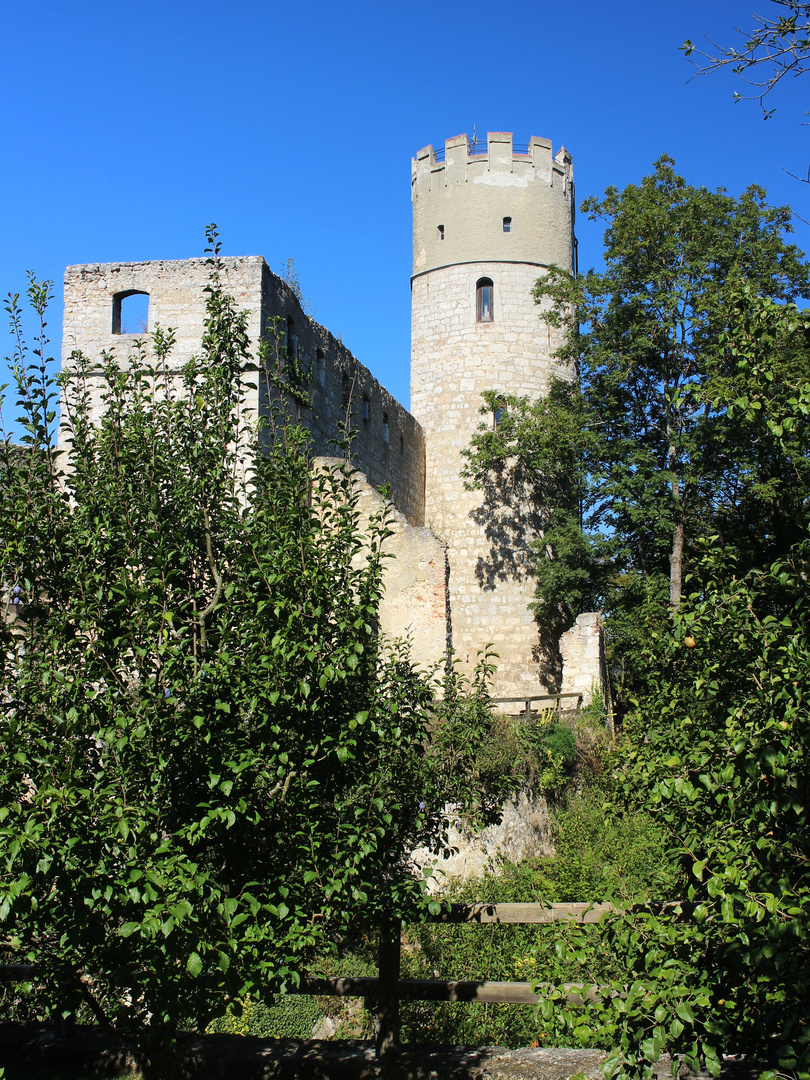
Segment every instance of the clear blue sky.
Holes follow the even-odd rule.
[[[26,269],[56,282],[51,327],[55,353],[61,341],[61,281],[66,264],[182,258],[202,254],[205,224],[218,222],[226,255],[263,255],[275,271],[291,255],[316,314],[401,401],[408,402],[411,232],[410,159],[420,147],[465,131],[511,130],[520,143],[537,134],[571,150],[579,199],[640,180],[661,153],[669,153],[689,181],[738,193],[752,182],[767,187],[771,202],[788,202],[810,219],[810,190],[782,170],[806,174],[810,154],[801,79],[778,93],[776,118],[763,123],[756,103],[732,104],[737,81],[730,72],[689,81],[692,69],[677,48],[688,37],[732,41],[734,25],[748,26],[753,10],[775,10],[769,0],[682,0],[678,3],[526,0],[383,3],[366,0],[300,0],[296,3],[141,0],[136,6],[78,0],[32,0],[5,5],[0,53],[0,292],[24,291]],[[579,218],[580,268],[599,263],[602,227]],[[796,240],[810,248],[810,227],[796,222]]]

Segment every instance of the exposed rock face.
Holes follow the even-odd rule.
[[[525,793],[521,793],[516,800],[507,802],[500,823],[473,834],[465,831],[460,821],[450,830],[450,842],[456,852],[448,858],[439,860],[435,865],[434,875],[429,885],[432,891],[441,891],[451,879],[464,880],[478,876],[497,867],[500,861],[519,863],[527,859],[554,854],[546,799],[529,800]],[[417,849],[413,857],[418,866],[430,866],[434,858],[424,849]]]

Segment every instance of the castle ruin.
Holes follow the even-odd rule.
[[[425,147],[412,162],[413,234],[411,412],[394,399],[336,337],[305,314],[292,288],[271,271],[262,257],[224,258],[223,284],[247,313],[253,353],[273,325],[282,327],[286,347],[309,377],[311,407],[301,407],[300,418],[311,434],[314,455],[329,458],[347,409],[356,435],[351,450],[362,480],[361,502],[368,513],[382,502],[377,490],[386,484],[395,510],[382,618],[383,630],[394,636],[411,635],[415,657],[426,665],[441,658],[449,644],[466,668],[474,665],[478,651],[491,642],[500,656],[494,695],[520,698],[583,688],[586,700],[602,675],[598,646],[595,657],[591,620],[565,634],[563,674],[551,679],[541,662],[544,644],[528,606],[535,588],[528,566],[529,543],[536,535],[531,521],[486,521],[479,493],[464,489],[461,454],[480,423],[483,390],[538,396],[546,392],[551,377],[574,378],[553,357],[559,341],[540,317],[531,289],[550,264],[575,269],[573,168],[564,148],[553,155],[550,141],[535,137],[526,145],[514,145],[511,133],[488,133],[486,148],[470,144],[466,134],[446,141],[443,151]],[[133,294],[148,295],[147,334],[157,325],[177,331],[170,363],[178,371],[201,346],[210,265],[203,259],[139,263],[78,265],[66,268],[62,363],[69,372],[75,349],[93,358],[107,352],[126,365],[137,335],[122,332],[122,304]],[[258,385],[247,405],[258,414],[267,406]],[[100,384],[92,405],[101,410]]]

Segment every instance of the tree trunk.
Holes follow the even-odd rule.
[[[674,528],[672,550],[670,557],[671,568],[670,573],[670,604],[673,608],[677,608],[681,599],[683,572],[683,553],[685,532],[683,522],[678,522]]]

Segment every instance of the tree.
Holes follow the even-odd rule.
[[[605,270],[576,277],[554,266],[536,283],[535,298],[552,302],[544,318],[568,331],[558,358],[579,368],[578,386],[556,385],[545,400],[534,402],[493,392],[484,409],[496,399],[506,408],[497,429],[477,432],[468,456],[467,481],[484,489],[487,500],[516,498],[533,500],[543,530],[535,546],[538,583],[537,613],[543,627],[566,623],[586,604],[604,608],[613,622],[614,662],[637,650],[641,635],[679,602],[692,541],[721,530],[724,543],[747,545],[749,559],[762,565],[761,554],[787,550],[801,526],[808,472],[806,453],[788,463],[766,428],[753,429],[728,411],[740,373],[729,361],[728,320],[740,317],[741,298],[767,297],[784,303],[808,291],[808,268],[798,250],[783,238],[790,229],[789,209],[767,207],[763,190],[751,187],[739,198],[687,185],[665,156],[642,183],[586,200],[582,208],[590,218],[606,220]],[[808,365],[805,338],[797,329],[768,358],[772,379],[781,387],[792,385]],[[752,517],[761,519],[758,538],[745,534]]]
[[[810,835],[807,828],[810,715],[803,689],[807,670],[810,610],[806,588],[810,549],[805,541],[769,567],[738,577],[733,555],[708,542],[701,565],[700,587],[679,609],[672,627],[653,640],[645,658],[657,676],[629,719],[616,788],[621,805],[646,810],[668,830],[681,870],[683,903],[667,910],[656,906],[613,917],[600,929],[598,942],[578,935],[579,960],[608,954],[618,958],[626,971],[611,986],[624,992],[624,1000],[604,995],[594,1008],[573,1011],[568,1020],[583,1039],[608,1037],[625,1055],[625,1070],[647,1077],[662,1053],[685,1054],[691,1068],[703,1063],[717,1076],[722,1053],[743,1053],[777,1071],[804,1078],[810,1073],[810,1004],[806,976],[810,953]]]
[[[443,847],[447,801],[486,816],[502,797],[470,786],[476,743],[491,722],[483,668],[470,699],[450,669],[443,707],[434,709],[435,685],[411,664],[406,646],[382,642],[378,621],[387,528],[385,514],[362,529],[350,463],[312,472],[305,431],[290,423],[279,342],[264,342],[258,367],[249,355],[245,317],[224,290],[216,231],[209,229],[211,274],[201,355],[178,374],[170,369],[172,332],[155,328],[153,362],[140,342],[127,368],[76,356],[63,388],[70,445],[63,463],[53,444],[54,388],[47,376],[45,322],[48,284],[32,282],[29,293],[42,323],[35,359],[28,363],[16,296],[9,306],[16,343],[16,373],[26,432],[23,451],[0,444],[0,568],[5,618],[0,621],[0,862],[0,914],[6,947],[35,964],[57,1007],[84,1010],[141,1048],[148,1077],[174,1077],[184,1030],[202,1027],[238,996],[293,985],[315,951],[361,927],[421,909],[425,889],[407,858],[414,846]],[[246,379],[267,378],[274,411],[257,432],[242,411]],[[105,411],[98,427],[90,423],[90,396],[101,380]],[[465,731],[458,715],[465,709],[475,724]]]
[[[806,534],[772,561],[744,572],[738,554],[714,536],[697,543],[688,593],[673,616],[649,635],[641,659],[650,674],[627,719],[622,743],[615,753],[609,814],[646,813],[667,833],[679,882],[669,906],[646,904],[604,920],[594,937],[576,928],[562,933],[565,950],[601,991],[593,1003],[573,1008],[560,991],[549,992],[541,1008],[546,1023],[585,1041],[604,1040],[616,1050],[611,1063],[616,1072],[649,1078],[661,1053],[683,1054],[691,1068],[703,1064],[716,1076],[722,1052],[745,1053],[776,1071],[764,1075],[810,1076],[810,1002],[806,982],[810,933],[810,835],[807,824],[810,717],[805,694],[810,608],[806,586],[810,555]],[[761,298],[739,295],[724,339],[728,414],[757,438],[767,431],[773,448],[790,461],[807,456],[810,385],[807,368],[792,385],[774,378],[781,368],[772,360],[797,336],[810,332],[809,315]],[[605,977],[605,956],[618,968]]]
[[[690,39],[681,47],[689,59],[696,53],[707,62],[702,66],[698,65],[698,74],[711,73],[729,66],[751,87],[751,94],[734,94],[736,101],[746,98],[758,100],[765,119],[771,117],[775,109],[767,108],[765,100],[785,77],[798,77],[806,72],[810,61],[810,4],[799,3],[794,0],[770,0],[781,9],[776,17],[770,18],[757,14],[753,14],[754,26],[747,30],[736,30],[744,39],[744,45],[739,49],[734,45],[724,48],[709,40],[712,51],[708,52],[696,49]]]

